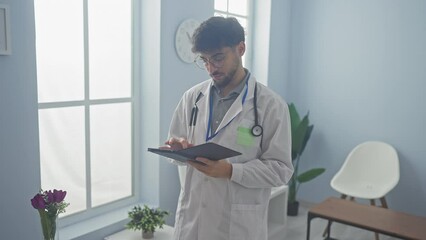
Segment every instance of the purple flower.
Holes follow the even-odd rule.
[[[64,213],[67,206],[69,206],[69,203],[64,202],[64,199],[67,193],[66,191],[58,190],[54,189],[52,192],[52,190],[46,191],[40,190],[40,192],[35,195],[31,201],[32,206],[36,209],[39,210],[40,215],[42,218],[42,214],[47,214],[50,216],[56,216],[61,213]]]
[[[36,194],[32,200],[31,198],[31,203],[34,208],[37,209],[45,209],[46,205],[44,198],[42,194]]]
[[[45,193],[47,197],[48,203],[59,203],[63,201],[65,197],[67,192],[66,191],[58,190],[54,189],[53,192],[50,190],[45,192]]]

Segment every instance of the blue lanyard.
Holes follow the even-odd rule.
[[[212,103],[213,105],[212,96],[214,94],[210,93],[209,106],[209,115],[208,128],[206,134],[206,142],[210,141],[212,139],[220,132],[225,128],[233,121],[235,117],[230,121],[221,129],[214,134],[211,133],[211,129],[212,113],[212,107],[213,109]],[[242,105],[244,105],[245,101],[248,91],[248,79],[246,82],[246,87],[242,100]]]

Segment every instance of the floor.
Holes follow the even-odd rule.
[[[287,230],[285,238],[283,240],[306,240],[307,220],[307,212],[309,208],[313,204],[301,203],[298,216],[290,217],[289,215],[287,218]],[[335,239],[344,240],[374,240],[375,238],[374,233],[372,232],[353,227],[352,227],[337,223],[333,223],[331,229],[331,237]],[[310,240],[321,240],[323,239],[322,235],[324,231],[327,221],[322,219],[317,218],[311,221],[311,234]],[[398,238],[391,237],[384,235],[380,235],[380,240],[401,240]]]

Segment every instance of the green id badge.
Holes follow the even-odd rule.
[[[244,146],[252,146],[254,142],[254,137],[251,133],[251,129],[242,127],[238,127],[237,132],[237,144]]]

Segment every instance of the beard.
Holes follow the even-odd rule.
[[[235,61],[233,65],[231,67],[226,73],[222,73],[218,70],[209,75],[212,78],[216,85],[219,89],[223,89],[230,84],[233,80],[235,76],[238,69],[239,63],[238,61]],[[218,78],[222,78],[223,79],[218,79]]]

